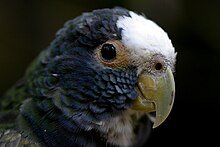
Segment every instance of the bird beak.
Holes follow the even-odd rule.
[[[145,73],[141,74],[139,77],[137,86],[138,96],[136,100],[134,102],[132,106],[132,109],[139,111],[146,112],[152,112],[156,111],[156,117],[154,123],[153,128],[157,127],[165,121],[165,120],[168,116],[172,108],[174,100],[175,92],[175,84],[173,75],[171,69],[167,69],[166,74],[159,77],[150,76]]]

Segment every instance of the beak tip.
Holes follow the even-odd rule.
[[[154,122],[152,129],[153,127],[153,129],[156,128],[161,125],[164,121],[159,121],[161,122]]]

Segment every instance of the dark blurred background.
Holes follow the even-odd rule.
[[[122,6],[132,10],[145,13],[147,17],[153,20],[163,28],[169,35],[178,53],[177,60],[175,77],[176,81],[176,97],[173,109],[170,115],[164,124],[153,130],[149,143],[150,146],[157,145],[173,146],[182,145],[197,145],[207,143],[211,146],[215,144],[219,144],[220,120],[220,98],[219,94],[220,70],[220,1],[216,0],[203,1],[201,0],[98,0],[49,0],[45,1],[35,0],[2,0],[0,3],[0,94],[2,94],[15,82],[22,77],[27,66],[39,53],[42,49],[46,48],[53,39],[56,31],[62,26],[64,22],[77,16],[84,12],[90,11],[94,9],[106,7]]]

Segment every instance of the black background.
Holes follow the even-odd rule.
[[[22,77],[27,66],[39,53],[42,49],[46,48],[53,39],[56,31],[62,26],[64,22],[77,16],[84,12],[99,8],[119,6],[123,6],[131,10],[142,12],[149,18],[153,20],[163,28],[169,35],[178,54],[177,58],[175,78],[176,82],[176,97],[173,109],[167,120],[160,126],[154,129],[148,145],[154,146],[165,145],[163,146],[194,145],[206,144],[210,146],[215,144],[219,145],[220,117],[220,96],[219,98],[220,67],[220,1],[216,0],[203,1],[201,0],[98,0],[49,0],[45,1],[35,0],[2,0],[0,3],[0,94],[2,94],[15,82]]]

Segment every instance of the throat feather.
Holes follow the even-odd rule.
[[[96,125],[95,129],[97,129],[104,137],[107,141],[107,143],[108,143],[120,146],[131,146],[135,141],[136,135],[135,128],[137,127],[139,120],[146,114],[131,110],[127,110],[127,111],[116,117],[114,117],[104,121],[102,121],[101,125]]]

